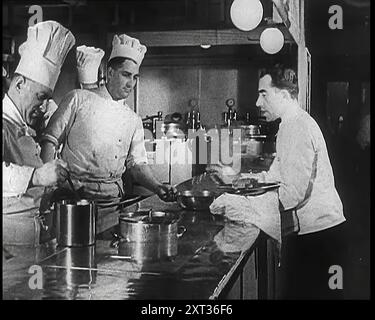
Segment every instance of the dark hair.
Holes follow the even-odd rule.
[[[136,63],[133,59],[122,57],[115,57],[111,59],[110,59],[107,64],[107,68],[111,68],[115,70],[119,69],[125,60],[130,60]]]
[[[270,75],[272,79],[272,85],[279,89],[283,89],[287,90],[290,94],[292,98],[297,99],[299,90],[298,85],[298,81],[296,73],[292,68],[286,67],[281,64],[277,64],[269,68],[265,68],[260,70],[260,74],[259,79],[266,75]]]

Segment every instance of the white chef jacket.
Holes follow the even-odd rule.
[[[31,177],[35,168],[30,166],[24,165],[18,165],[14,163],[8,163],[3,160],[3,197],[15,197],[23,195],[26,191],[28,187]],[[9,120],[14,126],[16,128],[25,133],[25,136],[29,136],[33,133],[32,129],[28,127],[24,120],[23,120],[19,111],[11,100],[7,94],[3,97],[3,119]],[[6,139],[6,135],[3,128],[3,147],[5,143],[7,143],[4,139]],[[35,143],[36,152],[40,152],[39,146]]]
[[[21,244],[34,245],[39,243],[39,226],[38,213],[39,203],[44,190],[44,187],[36,187],[28,188],[34,169],[41,166],[42,162],[39,156],[40,148],[33,138],[35,131],[29,128],[22,118],[21,114],[11,100],[7,94],[3,99],[3,127],[2,131],[3,147],[3,194],[2,201],[3,245],[12,244]]]
[[[297,216],[299,223],[299,235],[320,231],[337,225],[345,221],[342,203],[335,187],[334,177],[324,138],[318,125],[308,113],[299,107],[297,110],[291,110],[282,118],[276,140],[276,156],[266,176],[267,181],[280,181],[281,185],[279,189],[279,199],[285,210],[297,208]]]
[[[147,164],[147,156],[144,144],[144,132],[141,118],[122,101],[114,101],[104,86],[90,91],[79,89],[73,90],[66,95],[51,119],[41,139],[51,141],[56,146],[63,144],[61,158],[68,163],[73,182],[78,189],[83,185],[90,194],[118,197],[118,182],[122,185],[121,178],[126,169],[138,164]]]

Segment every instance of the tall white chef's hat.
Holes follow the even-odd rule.
[[[90,84],[98,82],[98,70],[102,59],[105,53],[102,49],[93,47],[88,47],[84,45],[77,47],[76,52],[78,79],[81,84]]]
[[[118,35],[114,35],[112,43],[112,51],[109,60],[109,62],[112,58],[119,57],[129,58],[133,60],[139,65],[141,64],[145,54],[147,50],[146,46],[141,44],[138,39],[130,37],[125,34]]]
[[[60,24],[54,21],[45,21],[28,28],[27,40],[19,47],[19,53],[21,57],[20,61],[15,72],[41,84],[53,90],[56,84],[62,66],[68,53],[75,43],[75,38],[71,32]]]

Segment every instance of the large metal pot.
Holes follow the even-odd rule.
[[[175,213],[147,210],[124,213],[120,215],[119,220],[120,234],[114,234],[114,239],[110,245],[118,248],[118,254],[129,258],[139,262],[164,259],[173,257],[177,255],[178,239],[185,233],[186,229],[184,226],[178,226],[179,216]]]
[[[56,220],[56,236],[58,246],[77,247],[89,246],[95,244],[96,226],[96,204],[92,201],[83,199],[81,200],[63,200],[55,202]]]

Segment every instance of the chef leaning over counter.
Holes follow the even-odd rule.
[[[283,65],[279,64],[272,67],[261,70],[258,86],[258,98],[256,104],[267,121],[281,120],[276,140],[276,155],[268,171],[257,173],[252,173],[250,177],[259,181],[280,183],[278,195],[282,234],[280,263],[279,267],[280,293],[281,299],[341,299],[342,290],[332,290],[329,286],[330,266],[343,266],[346,246],[345,218],[343,212],[343,206],[335,186],[334,177],[324,137],[317,123],[306,111],[302,109],[298,100],[298,83],[296,74],[294,70]],[[219,173],[222,177],[233,175],[230,167],[221,166],[210,166],[209,170]]]
[[[45,100],[51,97],[62,66],[68,53],[75,43],[75,38],[71,32],[60,24],[54,21],[45,21],[28,28],[27,40],[19,47],[20,61],[16,69],[8,90],[3,99],[3,188],[3,243],[22,243],[33,244],[37,236],[34,226],[34,219],[38,211],[39,202],[45,186],[55,185],[66,180],[67,164],[61,160],[53,160],[44,164],[39,156],[40,149],[34,138],[36,125],[45,114],[43,107]]]
[[[262,71],[259,81],[257,105],[261,110],[267,121],[272,121],[280,117],[281,121],[276,141],[276,156],[268,172],[263,173],[262,179],[269,181],[280,181],[279,198],[281,210],[287,212],[292,215],[296,226],[295,233],[283,240],[282,248],[281,267],[284,274],[284,286],[283,298],[299,299],[303,298],[322,299],[336,298],[341,294],[340,290],[331,290],[328,285],[329,269],[332,265],[342,265],[342,255],[345,249],[343,222],[345,221],[342,203],[335,187],[334,176],[323,135],[318,125],[312,117],[300,107],[298,100],[298,83],[295,71],[282,65],[277,65]]]
[[[53,158],[57,148],[62,144],[61,158],[68,163],[73,184],[82,197],[99,201],[119,201],[125,196],[122,181],[122,176],[125,170],[129,170],[136,181],[157,194],[162,199],[168,201],[173,199],[174,190],[171,186],[162,184],[155,179],[150,168],[147,164],[147,157],[144,142],[144,133],[141,119],[125,102],[136,84],[139,74],[139,69],[147,49],[136,39],[123,34],[114,36],[111,53],[108,62],[108,79],[106,85],[89,90],[77,89],[70,92],[64,97],[58,109],[52,117],[42,137],[42,161],[49,161]],[[93,64],[94,68],[92,75],[97,75],[97,65]]]

